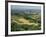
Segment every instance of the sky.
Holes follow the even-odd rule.
[[[20,10],[27,9],[36,9],[40,10],[41,8],[41,6],[25,6],[15,5],[11,5],[11,9],[22,9]]]

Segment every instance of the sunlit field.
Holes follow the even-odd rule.
[[[37,30],[41,30],[41,14],[39,10],[32,10],[31,12],[31,8],[29,11],[29,9],[25,10],[21,10],[21,7],[20,10],[12,9],[11,12],[11,31],[26,31]],[[26,14],[25,12],[26,10]]]

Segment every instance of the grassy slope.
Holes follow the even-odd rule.
[[[40,26],[41,28],[40,23],[37,22],[37,18],[36,21],[30,18],[30,20],[28,16],[28,19],[23,17],[24,16],[16,16],[14,15],[10,18],[12,18],[11,21],[12,19],[11,24],[11,31],[20,31],[31,30],[40,30],[41,29]]]

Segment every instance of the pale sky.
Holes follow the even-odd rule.
[[[11,5],[11,9],[22,9],[20,10],[27,9],[39,9],[40,11],[41,7],[42,6],[25,6],[15,5]]]

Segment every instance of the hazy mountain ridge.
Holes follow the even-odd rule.
[[[12,14],[34,14],[32,13],[37,14],[42,14],[40,12],[42,11],[37,9],[33,10],[35,9],[30,9],[22,10],[18,9],[20,10],[11,10]]]

